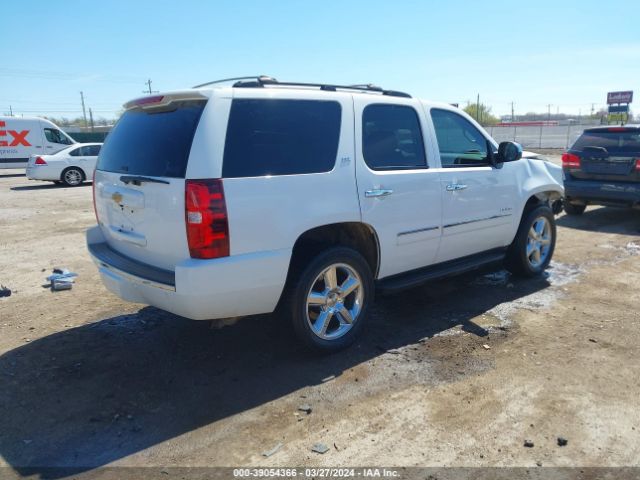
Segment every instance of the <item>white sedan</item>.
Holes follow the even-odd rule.
[[[27,178],[34,180],[40,180],[60,182],[68,186],[78,186],[88,179],[92,179],[98,156],[102,143],[85,143],[83,144],[75,144],[56,153],[51,155],[34,155],[30,157],[26,171]]]

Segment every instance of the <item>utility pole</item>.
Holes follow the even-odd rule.
[[[148,79],[146,83],[145,81],[145,85],[147,85],[147,90],[142,93],[146,93],[151,94],[154,93],[158,93],[158,91],[153,91],[152,88],[152,80],[150,79]]]
[[[90,107],[89,110],[90,120],[91,128],[91,132],[94,132],[94,122],[92,113],[92,109]]]
[[[512,100],[511,105],[511,121],[514,122],[515,122],[514,109],[514,103]]]
[[[548,109],[548,116],[547,120],[550,120],[550,111],[552,104],[549,104],[547,105]]]
[[[82,91],[80,91],[81,99],[83,114],[85,129],[88,125],[87,120],[86,110],[85,107],[84,96]]]
[[[595,115],[594,114],[594,105],[596,104],[592,103],[591,104],[591,116]]]
[[[476,114],[476,119],[479,124],[480,122],[480,107],[479,94],[477,95]]]
[[[12,107],[10,104],[10,116],[13,117]]]

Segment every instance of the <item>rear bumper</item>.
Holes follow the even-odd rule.
[[[572,200],[583,201],[586,203],[605,204],[616,204],[633,206],[640,203],[640,183],[581,180],[577,180],[565,179],[564,185],[565,191],[565,197]]]
[[[100,229],[97,225],[87,231],[87,243],[90,255],[97,266],[103,282],[107,289],[126,301],[150,305],[190,319],[201,320],[242,316],[272,312],[276,306],[285,284],[291,253],[290,249],[231,256],[213,260],[186,260],[177,265],[174,272],[159,269],[136,261],[122,255],[109,247]]]
[[[25,172],[28,179],[35,180],[59,180],[59,177],[55,177],[49,170],[48,168],[43,168],[39,166],[34,166],[28,165]]]

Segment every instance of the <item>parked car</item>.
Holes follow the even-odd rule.
[[[581,215],[589,204],[640,208],[640,125],[623,126],[590,128],[585,130],[567,152],[562,155],[562,162],[565,192],[564,207],[566,213],[570,215]]]
[[[76,142],[53,123],[45,119],[4,116],[0,116],[0,169],[19,168],[25,168],[31,155],[38,155],[53,154],[76,143]]]
[[[496,143],[471,117],[447,104],[422,101],[403,93],[372,87],[281,83],[267,77],[225,86],[207,86],[137,99],[125,104],[125,111],[105,142],[95,175],[94,198],[98,225],[87,231],[88,249],[108,289],[127,301],[152,305],[191,319],[225,318],[278,311],[287,316],[303,343],[323,351],[346,347],[364,327],[376,290],[392,292],[441,277],[503,262],[512,272],[527,276],[539,275],[549,265],[557,238],[551,203],[562,198],[561,168],[544,161],[522,159],[520,146],[511,142]]]
[[[62,183],[68,186],[76,186],[80,185],[85,181],[92,178],[102,143],[85,143],[83,144],[76,144],[52,155],[46,155],[32,156],[29,161],[27,166],[26,173],[27,178],[34,180],[39,180],[52,181],[58,183]]]

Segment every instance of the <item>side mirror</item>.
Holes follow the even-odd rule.
[[[499,144],[497,155],[496,153],[495,158],[495,162],[498,163],[510,162],[518,160],[522,158],[522,146],[514,142],[506,141]]]

